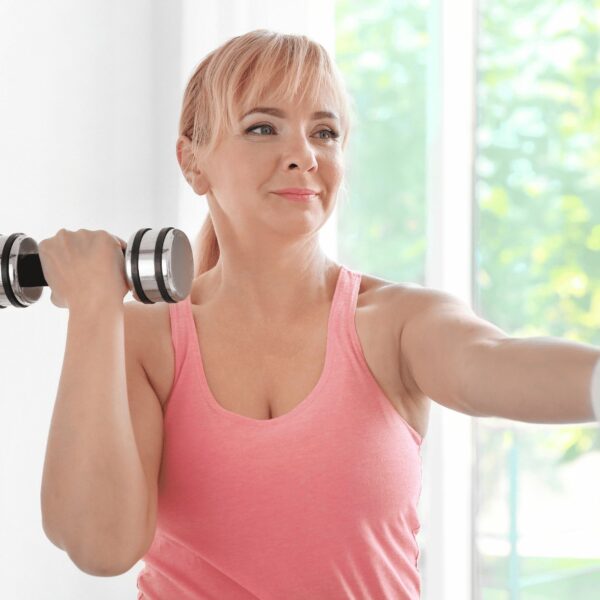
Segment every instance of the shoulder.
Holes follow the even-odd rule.
[[[145,304],[135,300],[124,302],[124,317],[126,334],[130,340],[144,345],[154,337],[151,333],[155,333],[158,325],[157,319],[164,320],[165,316],[169,319],[168,308],[165,303],[150,305]]]
[[[394,325],[394,333],[398,341],[400,354],[406,359],[408,351],[407,346],[415,339],[420,340],[424,331],[431,328],[431,324],[442,314],[449,314],[447,310],[451,310],[453,315],[457,314],[457,310],[468,310],[468,307],[457,298],[446,292],[435,288],[427,288],[417,283],[403,283],[390,286],[385,303],[385,308],[389,319]],[[407,377],[411,378],[409,373]]]
[[[431,297],[430,291],[419,284],[410,282],[395,282],[373,276],[369,274],[363,274],[358,300],[359,306],[372,306],[382,313],[387,321],[398,325],[397,334],[401,333],[404,324],[407,318],[417,310],[427,298]]]
[[[427,309],[435,308],[449,302],[454,303],[459,301],[449,294],[440,290],[433,288],[426,288],[420,284],[409,282],[402,283],[393,283],[387,288],[387,292],[385,300],[386,309],[397,315],[401,315],[401,320],[402,328],[404,328],[409,320],[421,314]],[[398,332],[401,333],[402,329]]]

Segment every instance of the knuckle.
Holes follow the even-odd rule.
[[[47,251],[51,248],[52,248],[53,242],[53,238],[48,238],[41,240],[38,244],[38,250],[42,250]]]
[[[111,245],[114,244],[116,238],[112,234],[107,231],[103,230],[100,230],[99,234],[101,235],[102,239],[103,239],[107,242],[110,242]]]

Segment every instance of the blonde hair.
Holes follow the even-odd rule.
[[[318,97],[322,88],[327,89],[340,117],[342,151],[347,147],[351,125],[355,122],[355,108],[353,100],[346,90],[341,73],[323,46],[304,35],[285,34],[263,29],[258,29],[232,38],[205,56],[195,69],[185,89],[178,133],[191,139],[193,161],[209,155],[227,132],[233,132],[237,116],[235,112],[238,102],[244,112],[255,106],[267,89],[271,90],[275,101],[295,96],[300,89],[301,96]],[[195,278],[215,265],[219,257],[219,247],[210,211],[198,234],[194,248]],[[345,177],[340,187],[343,198],[348,199]]]

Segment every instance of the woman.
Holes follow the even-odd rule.
[[[197,68],[186,89],[176,153],[184,175],[196,194],[207,197],[209,214],[199,237],[196,278],[190,298],[169,308],[176,367],[162,379],[174,383],[164,407],[164,447],[155,536],[138,579],[140,598],[418,598],[419,590],[416,506],[420,490],[420,436],[397,412],[403,397],[392,322],[385,313],[388,282],[358,274],[329,259],[320,248],[318,234],[334,209],[344,175],[344,153],[349,137],[352,107],[338,71],[323,47],[305,37],[258,30],[234,38],[207,56]],[[367,347],[374,373],[380,376],[391,399],[386,398],[367,366],[361,347]],[[276,193],[290,188],[314,191],[305,197]]]

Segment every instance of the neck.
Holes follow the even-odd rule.
[[[219,308],[220,313],[233,314],[250,321],[286,324],[297,320],[320,309],[331,302],[340,267],[317,248],[308,255],[290,254],[275,260],[271,257],[244,254],[234,258],[225,254],[221,255],[216,265],[198,278],[198,304],[209,304]]]

